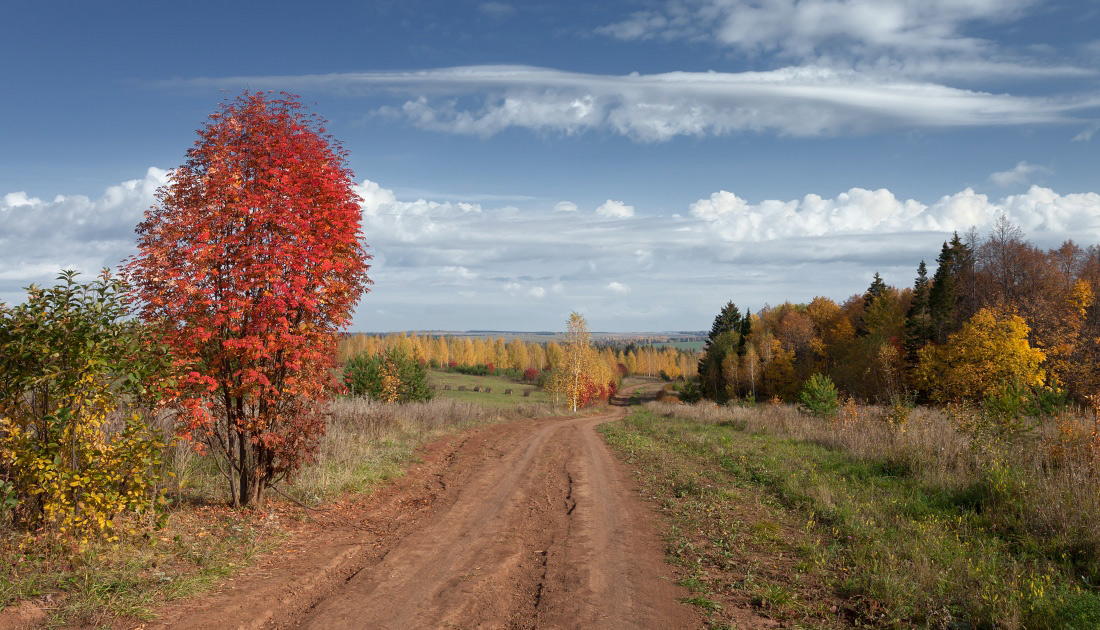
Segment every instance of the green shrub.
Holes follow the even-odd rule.
[[[692,404],[701,400],[703,393],[699,382],[696,378],[691,378],[679,383],[673,388],[677,390],[679,399],[683,402]]]
[[[1066,409],[1068,405],[1068,398],[1065,392],[1045,386],[1026,386],[1014,381],[1006,381],[986,395],[982,402],[975,427],[979,429],[1008,436],[1031,434],[1038,426],[1043,418],[1049,418]]]
[[[799,398],[801,404],[800,409],[804,412],[817,417],[825,418],[834,416],[839,408],[838,392],[836,387],[828,376],[819,373],[811,376],[802,388]]]
[[[51,288],[28,287],[28,301],[11,309],[0,303],[0,501],[5,519],[26,528],[45,530],[86,540],[89,535],[112,535],[114,517],[122,512],[154,512],[165,504],[159,474],[163,440],[145,425],[139,412],[125,412],[150,395],[145,386],[159,379],[167,366],[167,357],[136,321],[129,319],[124,285],[105,271],[97,280],[85,285],[75,282],[76,272],[66,271],[59,278],[63,283]]]
[[[423,364],[399,349],[393,348],[380,355],[361,354],[351,359],[344,367],[344,381],[351,394],[357,396],[367,396],[374,400],[386,402],[413,402],[430,400],[433,396],[433,392],[428,383],[427,370]]]

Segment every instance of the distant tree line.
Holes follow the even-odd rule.
[[[479,338],[409,334],[399,332],[383,335],[356,334],[343,339],[339,347],[339,362],[344,363],[360,355],[375,356],[392,349],[400,350],[405,356],[421,361],[432,368],[472,368],[478,366],[493,366],[493,371],[512,370],[523,373],[529,370],[548,371],[559,365],[567,354],[565,346],[556,342],[526,342],[517,338],[507,341],[499,337]],[[695,377],[699,355],[697,351],[669,346],[635,345],[629,344],[625,346],[605,346],[593,349],[610,371],[643,376],[662,377],[670,379]]]

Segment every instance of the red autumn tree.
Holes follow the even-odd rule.
[[[265,488],[289,477],[312,456],[324,431],[323,406],[329,393],[338,331],[349,322],[351,311],[369,284],[367,256],[360,235],[361,211],[344,149],[325,132],[323,119],[307,113],[294,96],[245,92],[211,116],[184,162],[157,193],[159,203],[148,210],[138,228],[138,253],[127,263],[127,275],[141,298],[141,318],[156,328],[175,354],[176,380],[168,395],[180,407],[183,433],[216,456],[229,483],[234,506],[261,502]]]

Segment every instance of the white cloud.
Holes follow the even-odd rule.
[[[555,204],[554,209],[557,212],[577,212],[578,207],[575,203],[568,201],[561,201]]]
[[[749,53],[779,52],[793,56],[806,55],[819,48],[843,42],[852,48],[874,50],[893,49],[968,52],[986,47],[989,43],[963,34],[965,25],[975,22],[1005,22],[1021,16],[1024,10],[1038,3],[1034,0],[881,0],[871,3],[858,0],[772,0],[765,2],[749,0],[679,0],[667,3],[663,9],[636,12],[626,19],[597,29],[599,33],[626,40],[659,38],[674,39],[705,37]]]
[[[753,205],[727,191],[720,191],[690,205],[690,216],[705,222],[725,241],[758,242],[795,238],[928,231],[946,233],[984,226],[1003,213],[1026,231],[1064,233],[1068,238],[1076,228],[1100,237],[1100,224],[1093,218],[1100,210],[1100,194],[1088,193],[1061,196],[1047,188],[1032,186],[1026,193],[1007,197],[995,202],[969,188],[928,205],[912,199],[900,201],[887,189],[871,190],[854,188],[830,200],[811,194],[800,200],[765,200]]]
[[[494,1],[483,2],[478,5],[478,10],[487,15],[494,18],[502,18],[507,17],[515,13],[515,7],[507,3]]]
[[[1070,236],[1085,245],[1100,242],[1100,193],[1063,194],[1035,185],[1022,193],[996,198],[968,189],[930,201],[897,198],[891,191],[855,188],[830,197],[810,195],[797,199],[749,200],[723,190],[694,202],[681,215],[655,216],[642,210],[614,221],[593,212],[518,211],[507,207],[483,207],[441,200],[405,200],[369,179],[356,186],[363,196],[363,233],[375,258],[369,275],[376,282],[356,316],[355,327],[362,330],[429,328],[561,329],[555,314],[584,304],[592,329],[637,330],[703,328],[728,298],[757,309],[765,303],[809,299],[818,293],[840,299],[865,289],[871,273],[879,269],[890,283],[910,284],[919,259],[934,260],[940,244],[952,231],[985,228],[1003,213],[1041,246],[1051,246]],[[144,178],[113,186],[96,199],[62,195],[49,202],[13,193],[0,195],[0,299],[10,303],[23,299],[19,288],[31,282],[49,283],[64,266],[92,274],[104,265],[115,265],[134,250],[134,227],[168,173],[152,168]]]
[[[1086,142],[1091,141],[1092,137],[1100,130],[1100,123],[1099,123],[1088,126],[1072,138],[1073,142],[1082,141]]]
[[[182,81],[194,85],[272,85],[313,90],[329,90],[376,99],[381,93],[405,99],[400,105],[385,105],[374,110],[377,115],[403,119],[422,129],[487,137],[511,128],[569,135],[604,130],[645,142],[663,141],[680,136],[698,137],[767,132],[790,136],[827,136],[865,133],[881,129],[938,128],[1045,124],[1072,122],[1075,114],[1100,105],[1100,93],[1037,97],[969,90],[898,75],[893,64],[879,69],[837,69],[818,62],[759,72],[673,72],[660,74],[596,75],[525,66],[472,66],[405,72],[353,73],[288,77],[239,77]]]
[[[634,216],[634,207],[623,203],[625,202],[608,199],[605,203],[601,204],[596,210],[597,215],[613,218],[622,219],[630,218]]]
[[[622,283],[615,281],[606,284],[606,289],[612,292],[617,294],[624,295],[630,292],[630,287]]]
[[[803,0],[672,0],[656,7],[643,10],[596,29],[596,33],[622,40],[675,40],[706,41],[756,59],[766,55],[839,67],[890,68],[910,76],[958,76],[981,80],[996,75],[1013,78],[1096,75],[1093,65],[1068,66],[1054,50],[1038,58],[1005,51],[996,42],[971,35],[1020,19],[1042,4],[1037,0]]]
[[[465,267],[459,266],[442,266],[439,271],[441,275],[448,276],[459,279],[465,280],[469,280],[477,278],[478,274],[472,272]]]
[[[1015,167],[1009,170],[992,173],[989,177],[992,182],[998,186],[1003,187],[1009,187],[1014,185],[1025,184],[1030,182],[1032,175],[1038,173],[1052,173],[1051,169],[1038,165],[1030,164],[1025,161],[1019,161]]]
[[[81,195],[57,195],[51,201],[30,197],[21,191],[0,195],[0,301],[14,302],[21,299],[21,288],[31,283],[51,284],[62,269],[73,268],[91,276],[105,266],[116,269],[135,249],[135,227],[142,218],[145,210],[155,202],[155,190],[168,181],[169,171],[150,167],[143,178],[131,180],[107,188],[100,197],[94,199]]]

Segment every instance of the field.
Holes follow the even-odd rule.
[[[701,352],[704,346],[704,341],[674,341],[672,342],[654,342],[652,345],[660,347],[668,346],[682,350],[689,350]]]
[[[1100,550],[1095,516],[1099,491],[1087,470],[1050,460],[1038,437],[1022,444],[970,437],[942,412],[918,409],[904,425],[891,426],[879,409],[852,408],[835,423],[807,416],[780,404],[741,408],[652,403],[602,431],[639,473],[647,495],[655,497],[667,517],[668,560],[679,567],[679,582],[693,590],[691,601],[707,613],[716,628],[733,622],[728,614],[748,605],[773,618],[811,626],[1100,628],[1100,597],[1095,588]]]
[[[512,407],[527,404],[548,404],[550,399],[546,392],[533,385],[490,376],[473,376],[435,370],[429,372],[430,383],[436,388],[436,396],[491,407]],[[525,390],[532,390],[529,396],[523,396]],[[485,388],[491,388],[491,392],[486,393]],[[458,387],[464,387],[466,391],[460,391]],[[473,391],[476,386],[481,391]],[[512,394],[504,393],[510,389]],[[448,385],[450,389],[444,389]]]

